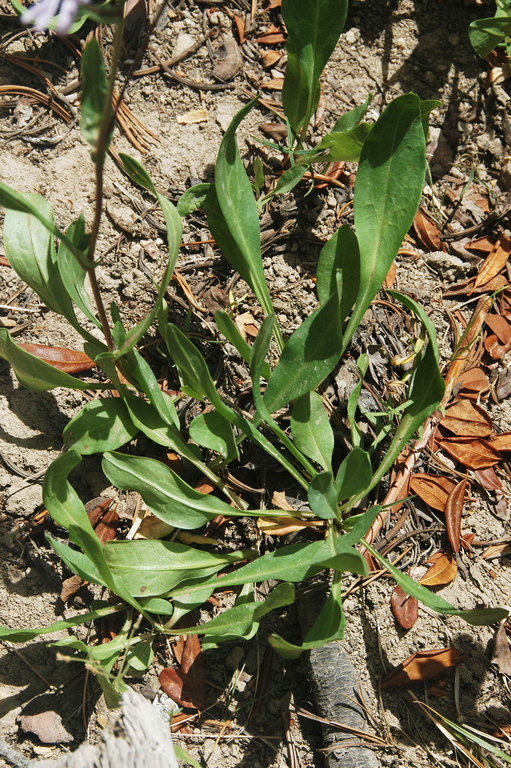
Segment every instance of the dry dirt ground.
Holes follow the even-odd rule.
[[[313,134],[317,140],[341,114],[374,93],[370,114],[372,119],[394,96],[409,90],[442,103],[433,115],[429,149],[432,175],[423,203],[444,225],[450,216],[459,230],[480,224],[496,208],[501,214],[511,178],[506,168],[510,151],[506,83],[489,85],[486,66],[471,49],[466,30],[471,20],[490,14],[492,7],[455,0],[352,0],[347,25],[323,78],[323,89]],[[122,69],[157,70],[131,78],[124,100],[137,121],[130,124],[137,149],[124,131],[115,135],[114,148],[142,159],[158,185],[173,199],[192,183],[209,178],[223,132],[234,114],[263,82],[263,98],[279,100],[279,91],[264,88],[264,82],[280,76],[283,59],[264,69],[260,52],[284,49],[255,42],[280,17],[259,0],[251,23],[249,2],[183,1],[165,6],[141,61],[137,60],[145,22],[143,12],[130,18]],[[412,692],[446,716],[488,732],[511,723],[509,681],[490,661],[495,627],[473,628],[454,618],[445,619],[421,607],[416,625],[407,633],[397,627],[389,608],[391,582],[382,577],[347,597],[348,627],[344,643],[357,669],[373,729],[388,745],[377,749],[382,765],[404,768],[469,764],[400,691],[378,689],[382,675],[415,651],[453,646],[465,657],[438,698],[419,685]],[[21,627],[44,625],[85,605],[86,591],[65,607],[59,599],[62,571],[33,518],[41,508],[41,485],[36,478],[60,452],[62,428],[82,403],[82,395],[57,390],[39,395],[21,389],[3,362],[0,367],[0,487],[4,495],[1,511],[0,623]],[[295,715],[286,739],[284,725],[288,702],[315,712],[302,662],[284,663],[255,642],[227,647],[208,655],[209,700],[217,702],[200,727],[195,720],[177,739],[207,766],[266,768],[322,766],[319,726]],[[64,226],[81,210],[91,223],[93,168],[76,124],[78,64],[73,49],[46,35],[20,36],[4,0],[0,49],[0,84],[29,86],[47,94],[47,86],[8,57],[13,53],[45,58],[40,68],[64,98],[57,103],[72,120],[69,124],[45,105],[14,94],[0,102],[1,179],[18,190],[45,195],[53,204],[57,221]],[[28,756],[52,755],[75,746],[108,720],[92,681],[86,685],[81,667],[61,662],[45,642],[34,642],[20,649],[0,643],[0,735]],[[283,327],[290,331],[314,308],[314,265],[321,245],[347,215],[345,205],[351,194],[349,175],[355,168],[346,168],[343,183],[308,192],[306,186],[275,203],[262,220],[267,276]],[[98,250],[105,255],[98,271],[107,302],[115,298],[132,324],[146,313],[154,296],[150,275],[159,276],[164,260],[163,236],[150,216],[141,215],[148,203],[110,159],[106,176],[106,213]],[[398,259],[394,287],[422,301],[437,327],[444,362],[453,350],[453,314],[468,318],[474,305],[463,296],[444,296],[449,287],[474,274],[480,260],[456,241],[444,252],[414,241]],[[250,295],[210,244],[182,247],[179,267],[204,312],[196,311],[197,328],[212,322],[212,311],[230,301],[238,314],[257,311]],[[0,324],[13,332],[17,340],[72,347],[79,341],[59,317],[48,311],[7,265],[1,267]],[[461,608],[510,603],[509,558],[484,561],[479,548],[471,559],[465,553],[456,579],[440,593]],[[474,484],[464,510],[463,531],[487,542],[509,538],[509,511],[507,490],[498,497]],[[354,346],[371,352],[373,386],[382,395],[389,368],[389,313],[381,306],[368,316]],[[278,155],[260,145],[261,125],[276,120],[264,104],[256,106],[239,130],[242,150],[250,164],[259,153],[269,182],[279,167]],[[67,735],[58,732],[56,747],[20,731],[20,715],[53,710],[61,714]],[[400,567],[410,567],[445,544],[438,530],[407,538]],[[97,461],[90,459],[76,484],[85,501],[108,491]],[[342,403],[355,384],[354,354],[326,391],[334,402]],[[234,34],[233,13],[247,20],[247,41],[227,60],[219,58],[218,44]],[[511,430],[511,411],[505,395],[488,404],[496,431]],[[405,533],[417,526],[436,528],[439,519],[418,501]],[[184,243],[209,239],[208,229],[200,217],[185,229]],[[157,67],[196,43],[196,50],[174,68],[177,80]],[[158,690],[157,671],[170,662],[163,647],[145,689],[150,697]],[[227,385],[246,376],[235,356],[225,359]],[[174,282],[171,289],[174,313],[184,312],[190,297]],[[147,352],[160,375],[168,373],[153,344]],[[439,465],[427,453],[416,468],[427,473]],[[234,67],[225,84],[218,78],[218,65]],[[267,478],[269,491],[290,489],[281,487],[279,476]],[[494,364],[493,379],[506,370],[507,357]],[[283,631],[297,632],[296,618],[290,616]],[[463,189],[467,195],[456,209],[451,202]],[[251,719],[249,714],[259,694],[264,695]],[[456,468],[444,456],[443,472]],[[508,491],[506,467],[498,473]],[[263,669],[267,684],[256,688]],[[298,762],[290,763],[291,742]],[[262,476],[247,481],[259,488]]]

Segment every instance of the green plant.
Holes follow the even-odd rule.
[[[471,23],[469,27],[469,35],[471,43],[477,53],[481,58],[485,58],[494,49],[498,47],[503,47],[508,58],[511,56],[511,2],[508,0],[496,0],[496,11],[493,17],[477,20]]]
[[[335,467],[333,431],[318,389],[336,367],[379,289],[418,208],[425,171],[425,147],[428,113],[434,105],[408,93],[395,99],[372,127],[361,123],[369,102],[343,116],[315,151],[304,147],[309,123],[318,101],[319,77],[342,29],[347,8],[344,0],[284,0],[283,10],[289,32],[288,61],[283,97],[289,128],[288,154],[300,171],[288,176],[288,188],[299,180],[302,160],[360,159],[354,195],[355,229],[343,225],[322,248],[317,267],[318,307],[287,339],[277,320],[262,265],[258,204],[237,147],[236,130],[253,103],[240,110],[225,134],[218,153],[214,182],[190,188],[175,206],[159,192],[146,170],[135,159],[121,155],[126,173],[157,200],[167,225],[169,257],[153,310],[133,328],[125,330],[116,304],[106,311],[96,277],[96,242],[101,221],[104,162],[113,126],[111,98],[123,28],[121,20],[116,22],[111,70],[108,78],[96,40],[89,41],[83,53],[81,125],[83,137],[91,146],[96,172],[96,208],[91,232],[86,234],[82,216],[62,232],[54,222],[51,207],[42,197],[18,193],[0,184],[0,201],[7,209],[4,232],[6,253],[12,266],[51,309],[63,315],[84,340],[84,350],[103,372],[104,383],[86,383],[56,369],[18,347],[5,330],[0,330],[0,355],[10,362],[21,384],[36,390],[66,387],[117,392],[89,402],[64,430],[65,452],[48,468],[43,487],[44,502],[54,521],[68,532],[70,545],[48,535],[48,541],[66,565],[85,580],[109,589],[120,601],[114,605],[98,602],[90,612],[42,629],[22,630],[0,627],[0,638],[18,642],[114,613],[125,615],[119,635],[107,645],[89,646],[72,636],[57,645],[79,652],[100,680],[108,703],[115,706],[129,670],[143,670],[152,663],[152,641],[157,634],[202,634],[205,648],[236,638],[252,638],[266,612],[294,603],[296,584],[321,571],[332,571],[332,585],[317,620],[300,645],[273,634],[267,640],[283,655],[289,657],[343,636],[342,574],[367,574],[367,563],[357,545],[364,545],[406,591],[439,612],[459,615],[474,624],[493,622],[508,614],[501,608],[460,611],[387,563],[364,539],[380,507],[354,512],[390,469],[399,453],[438,405],[444,392],[433,325],[419,305],[407,296],[392,293],[422,324],[427,342],[418,350],[404,401],[394,412],[398,420],[381,461],[364,441],[356,419],[361,381],[348,402],[352,449]],[[251,370],[253,406],[249,416],[218,392],[205,360],[183,327],[168,322],[165,292],[177,260],[182,218],[199,208],[205,211],[212,234],[225,257],[252,289],[265,317],[253,347],[244,341],[228,312],[216,313],[217,329],[238,351]],[[177,532],[199,529],[215,517],[260,517],[222,481],[222,469],[236,459],[241,442],[250,441],[277,462],[302,489],[311,509],[295,517],[326,521],[324,538],[306,539],[259,556],[256,550],[215,554],[174,540]],[[171,540],[112,541],[103,546],[92,529],[83,504],[68,479],[86,455],[102,454],[103,473],[116,488],[138,492],[148,510],[174,530]],[[162,391],[137,345],[155,319],[186,396],[211,406],[184,430],[172,398]],[[225,498],[199,493],[162,462],[120,451],[138,433],[184,457],[214,484]],[[203,624],[183,628],[181,619],[219,588],[243,586],[233,606]],[[255,585],[269,579],[280,582],[262,603],[255,598]],[[283,428],[275,415],[282,407],[291,409],[291,432]],[[103,342],[79,319],[76,308],[103,336]],[[263,515],[283,518],[290,513],[271,509]],[[358,361],[361,380],[368,365],[364,356]],[[96,307],[83,285],[88,277]],[[238,568],[218,576],[226,567],[239,564]]]

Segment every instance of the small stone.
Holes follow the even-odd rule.
[[[181,32],[178,36],[175,43],[172,54],[174,58],[181,55],[182,53],[195,44],[196,40],[193,36],[185,32]]]
[[[345,42],[351,45],[355,44],[357,39],[356,31],[354,29],[350,29],[345,33],[344,38]]]
[[[50,710],[31,715],[21,715],[19,719],[21,729],[24,733],[33,734],[38,737],[43,744],[60,744],[73,742],[74,738],[64,727],[61,716],[55,711]]]

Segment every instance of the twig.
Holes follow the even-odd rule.
[[[0,756],[6,760],[16,768],[29,768],[31,761],[21,754],[10,747],[4,740],[0,738]]]

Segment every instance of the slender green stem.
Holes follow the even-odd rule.
[[[97,244],[102,215],[104,188],[104,165],[109,138],[115,117],[115,112],[112,106],[114,88],[124,33],[124,18],[122,17],[116,25],[114,35],[107,91],[103,115],[95,151],[95,205],[93,222],[90,235],[88,256],[90,261],[93,262]],[[115,348],[109,323],[99,287],[94,267],[88,267],[87,273],[103,332],[108,347],[111,351]]]

